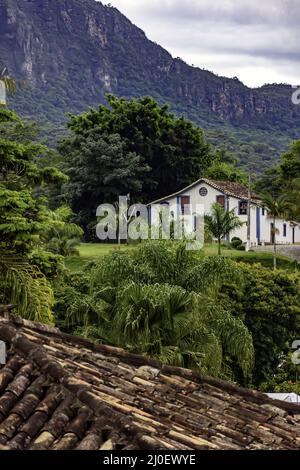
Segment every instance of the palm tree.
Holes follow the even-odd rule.
[[[71,222],[72,216],[74,215],[70,207],[66,206],[62,206],[53,211],[49,211],[49,229],[45,235],[43,240],[46,248],[52,252],[66,257],[69,256],[80,256],[78,248],[80,244],[83,231],[79,226]]]
[[[253,364],[254,351],[251,334],[243,322],[224,309],[217,300],[220,287],[228,277],[241,281],[241,273],[233,261],[220,257],[203,258],[184,249],[183,243],[157,241],[142,244],[130,253],[114,253],[100,259],[92,269],[88,294],[77,293],[70,290],[68,294],[66,313],[68,324],[79,325],[79,333],[107,344],[120,346],[130,351],[159,359],[164,363],[196,369],[202,373],[228,378],[234,375],[226,358],[230,358],[240,367],[246,381],[250,377]]]
[[[101,336],[113,344],[117,344],[133,352],[138,352],[158,359],[167,364],[196,369],[202,373],[220,376],[224,370],[225,356],[229,355],[234,358],[243,372],[245,379],[250,376],[253,363],[254,352],[251,334],[241,320],[236,318],[215,304],[214,300],[206,295],[189,292],[178,286],[172,286],[165,284],[142,285],[131,281],[109,299],[107,289],[103,289],[97,292],[96,299],[105,302],[100,325]],[[102,321],[105,317],[111,321]],[[110,328],[113,322],[115,328]],[[109,306],[108,301],[113,302]]]
[[[236,229],[242,226],[244,224],[240,220],[235,214],[235,210],[227,211],[218,203],[212,205],[211,215],[205,215],[206,226],[208,230],[214,238],[216,238],[218,242],[218,254],[221,255],[221,240],[226,236]]]
[[[286,215],[291,207],[291,203],[288,200],[286,195],[282,195],[276,198],[271,194],[267,192],[263,192],[261,196],[262,203],[267,209],[269,214],[273,219],[272,233],[272,237],[274,242],[274,255],[273,260],[274,270],[278,269],[277,268],[277,255],[276,234],[277,234],[276,223],[277,219]]]

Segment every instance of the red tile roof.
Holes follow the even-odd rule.
[[[248,188],[236,182],[224,181],[215,180],[204,178],[202,178],[183,189],[177,192],[159,199],[150,203],[149,205],[159,203],[166,200],[180,195],[184,193],[198,184],[205,183],[219,191],[229,196],[234,197],[238,199],[248,199]],[[257,203],[260,201],[260,197],[253,191],[251,191],[251,198],[252,202]]]
[[[206,179],[204,181],[208,184],[215,188],[220,190],[226,194],[230,196],[232,196],[236,197],[240,199],[247,199],[248,197],[248,188],[247,188],[239,183],[235,182],[226,181],[222,181]],[[252,200],[259,199],[259,196],[253,191],[251,191],[251,198]]]

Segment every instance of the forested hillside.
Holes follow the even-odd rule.
[[[7,67],[9,74],[25,81],[25,87],[12,99],[11,104],[22,116],[37,117],[52,145],[64,131],[62,124],[66,119],[65,112],[79,113],[106,100],[105,95],[110,92],[117,96],[134,97],[150,96],[162,103],[167,103],[177,115],[183,115],[205,129],[209,139],[216,147],[223,147],[235,155],[243,166],[255,171],[261,171],[277,159],[282,151],[287,149],[290,141],[300,136],[300,106],[293,105],[291,99],[292,91],[290,85],[267,85],[258,89],[249,89],[238,80],[217,76],[208,71],[190,66],[180,59],[174,58],[164,49],[147,38],[142,30],[134,25],[116,9],[91,0],[0,0],[0,62]]]

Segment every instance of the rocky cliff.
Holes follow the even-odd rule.
[[[230,79],[217,76],[205,70],[189,66],[180,59],[175,59],[163,48],[147,39],[143,31],[134,25],[116,9],[91,0],[0,0],[0,63],[6,65],[11,75],[26,80],[26,88],[21,90],[14,99],[13,105],[22,114],[53,122],[61,122],[66,111],[80,112],[105,100],[105,94],[109,92],[128,97],[150,95],[162,102],[168,102],[175,112],[185,115],[205,128],[224,128],[252,130],[263,132],[274,132],[282,138],[295,138],[300,135],[300,106],[293,105],[291,101],[292,87],[285,85],[271,85],[256,89],[247,88],[237,79]]]

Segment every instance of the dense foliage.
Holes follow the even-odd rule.
[[[256,189],[262,193],[269,192],[269,199],[272,197],[275,204],[285,205],[285,215],[294,221],[300,221],[300,140],[291,143],[290,150],[282,155],[278,165],[267,171],[257,183]]]
[[[204,373],[273,391],[298,391],[296,368],[291,361],[291,343],[300,336],[300,273],[290,274],[280,270],[274,272],[259,265],[251,266],[220,257],[204,257],[202,253],[187,251],[184,242],[143,242],[129,252],[117,251],[87,265],[83,272],[73,274],[64,269],[64,258],[79,255],[77,248],[84,231],[73,221],[78,219],[87,231],[94,228],[96,206],[102,202],[115,202],[118,195],[129,194],[132,199],[139,198],[147,201],[180,188],[194,180],[195,175],[246,183],[246,175],[235,167],[235,159],[223,150],[212,153],[200,130],[184,119],[178,119],[150,98],[129,101],[109,95],[110,108],[103,106],[79,116],[71,116],[69,125],[70,135],[61,142],[59,155],[36,142],[37,128],[35,124],[22,121],[16,114],[0,106],[0,303],[17,303],[17,312],[25,317],[48,323],[54,322],[65,330],[138,353],[157,358],[166,363],[194,369]],[[298,140],[282,158],[280,164],[265,176],[257,187],[270,193],[262,193],[263,202],[273,220],[284,215],[294,220],[300,220],[299,206],[300,184],[300,146]],[[221,255],[221,240],[241,224],[233,212],[227,212],[217,203],[206,221],[206,239],[217,238]],[[241,239],[232,240],[232,247],[242,249]],[[60,171],[66,169],[70,180]],[[71,201],[73,211],[67,204]]]
[[[186,252],[182,244],[173,242],[147,242],[131,252],[116,252],[87,267],[84,273],[69,274],[57,291],[56,319],[62,328],[104,343],[121,346],[132,351],[155,357],[165,362],[196,369],[202,372],[237,381],[242,384],[249,384],[252,380],[256,387],[268,381],[276,380],[280,365],[291,350],[292,343],[300,335],[300,274],[289,274],[281,270],[275,272],[258,264],[254,265],[239,263],[216,257],[204,257],[199,253]]]
[[[46,275],[55,276],[62,267],[62,259],[46,252],[43,239],[51,226],[50,212],[43,196],[38,194],[43,192],[44,186],[66,178],[55,168],[46,166],[41,169],[37,163],[36,159],[48,151],[45,147],[30,140],[28,130],[28,126],[24,125],[24,134],[22,130],[23,123],[15,114],[0,107],[0,250],[1,254],[0,263],[0,303],[15,303],[19,313],[28,318],[48,323],[53,322],[52,308],[54,299],[51,287]]]
[[[72,180],[65,190],[70,197],[73,210],[79,214],[80,222],[86,225],[94,219],[97,206],[103,202],[115,202],[118,195],[130,194],[132,199],[148,202],[183,188],[205,173],[214,158],[201,130],[188,121],[170,114],[167,106],[160,106],[150,98],[135,100],[118,99],[110,94],[108,98],[110,107],[100,106],[98,110],[91,110],[81,115],[71,117],[69,125],[71,136],[65,139],[59,147],[66,163],[66,172]]]
[[[256,385],[271,378],[277,373],[278,367],[282,362],[283,358],[291,351],[292,343],[299,338],[300,332],[300,279],[299,274],[288,274],[283,271],[273,272],[258,265],[239,264],[242,274],[242,282],[237,284],[230,281],[225,283],[221,296],[225,306],[234,314],[241,318],[252,334],[255,350],[255,358],[254,381]]]
[[[217,294],[222,283],[227,276],[238,277],[238,267],[233,263],[220,258],[208,258],[204,259],[186,249],[184,243],[166,242],[149,242],[143,244],[130,253],[115,253],[102,258],[86,275],[85,280],[74,275],[67,282],[67,286],[60,287],[57,292],[57,313],[59,321],[77,331],[106,343],[124,347],[129,350],[158,358],[164,362],[181,366],[197,369],[204,373],[230,378],[237,377],[246,383],[250,380],[254,354],[251,335],[241,320],[222,307],[221,303],[217,302]]]

